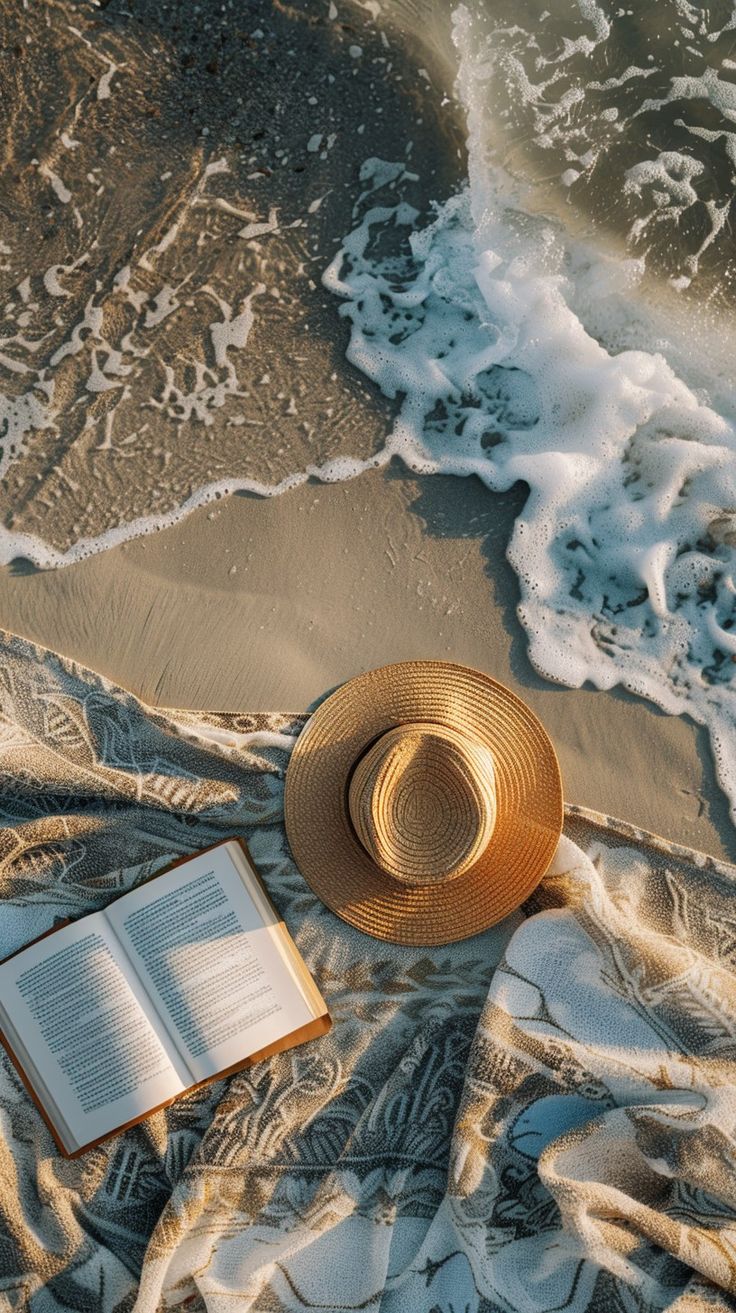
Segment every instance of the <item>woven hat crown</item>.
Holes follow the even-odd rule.
[[[363,672],[339,687],[317,707],[295,744],[287,771],[284,806],[287,835],[294,859],[311,888],[334,912],[356,928],[384,940],[409,945],[438,945],[481,933],[519,907],[538,885],[559,842],[563,819],[562,783],[553,745],[533,711],[517,695],[484,673],[448,661],[406,661]],[[464,816],[459,841],[450,824]]]
[[[406,884],[425,885],[452,879],[469,870],[486,849],[496,823],[496,797],[493,757],[489,747],[451,727],[428,722],[416,722],[389,729],[368,749],[355,765],[348,790],[349,816],[358,839],[376,865],[393,878]]]

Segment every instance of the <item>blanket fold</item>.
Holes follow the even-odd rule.
[[[331,1034],[187,1097],[75,1162],[62,1160],[7,1058],[0,1069],[1,1161],[0,1308],[47,1313],[148,1313],[176,1307],[218,1313],[374,1310],[389,1313],[641,1313],[736,1309],[736,869],[568,805],[564,836],[549,875],[523,910],[481,936],[441,948],[404,948],[369,939],[337,919],[311,894],[290,858],[282,823],[283,777],[290,748],[306,717],[154,711],[99,676],[10,634],[0,635],[0,952],[10,953],[63,917],[92,911],[182,854],[241,833],[334,1015]]]

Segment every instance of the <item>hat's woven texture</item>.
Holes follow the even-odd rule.
[[[527,898],[543,875],[553,855],[562,828],[562,787],[556,756],[548,736],[533,712],[507,688],[480,672],[450,662],[405,662],[371,671],[346,683],[317,708],[296,743],[287,772],[285,796],[286,829],[294,857],[307,882],[332,910],[358,928],[383,939],[410,944],[437,944],[468,937],[499,921]],[[355,770],[369,772],[364,760],[367,750],[390,730],[419,723],[447,728],[470,745],[483,745],[492,756],[496,809],[495,825],[487,845],[470,867],[451,879],[427,879],[424,884],[395,878],[375,861],[375,835],[369,825],[363,832],[372,841],[364,847],[350,814],[351,781]],[[355,815],[365,816],[355,802]]]
[[[361,758],[352,775],[348,797],[350,818],[360,841],[377,865],[399,880],[418,884],[458,877],[474,863],[486,847],[495,826],[496,808],[493,760],[488,747],[451,729],[425,722],[388,730]]]

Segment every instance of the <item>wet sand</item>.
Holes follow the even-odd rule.
[[[491,497],[476,480],[407,477],[399,466],[343,484],[309,484],[275,499],[235,496],[165,531],[109,551],[62,570],[41,572],[19,565],[0,573],[0,615],[3,625],[91,666],[153,704],[219,710],[304,710],[339,682],[375,665],[410,658],[450,659],[482,668],[528,700],[546,725],[559,751],[567,799],[619,816],[673,839],[719,855],[736,858],[736,840],[713,771],[705,735],[683,719],[671,718],[624,693],[563,689],[541,680],[530,666],[515,611],[519,590],[503,551],[524,492]]]
[[[736,836],[714,774],[704,733],[624,694],[557,688],[534,674],[516,616],[517,584],[503,554],[524,490],[492,497],[475,480],[412,477],[396,466],[339,485],[310,482],[273,500],[238,494],[195,512],[177,525],[58,570],[38,571],[21,558],[0,571],[0,624],[89,665],[155,705],[224,710],[304,710],[340,681],[378,664],[414,657],[451,659],[482,668],[528,699],[548,727],[560,754],[567,797],[698,848],[736,859]],[[164,73],[150,84],[143,112],[122,99],[129,151],[162,149],[167,166],[185,172],[194,157],[241,159],[231,182],[260,215],[276,202],[291,222],[311,200],[308,257],[315,278],[291,277],[302,248],[255,246],[247,277],[278,278],[287,293],[259,317],[240,380],[260,428],[209,428],[212,477],[263,471],[274,482],[288,470],[343,454],[369,455],[383,443],[393,406],[344,361],[347,328],[317,278],[351,225],[361,159],[407,159],[416,176],[405,195],[420,209],[450,193],[464,175],[462,136],[440,94],[429,54],[426,69],[408,68],[397,43],[342,6],[337,19],[265,0],[251,6],[236,51],[221,43],[215,17],[229,37],[232,20],[217,6],[199,34],[177,22],[172,4],[142,3],[133,17],[122,2],[107,0],[84,38],[115,57],[157,61]],[[178,424],[170,463],[182,485],[163,486],[148,501],[149,457],[145,443],[124,460],[111,455],[88,424],[83,371],[65,383],[79,432],[62,433],[64,451],[43,464],[44,443],[30,444],[28,459],[3,486],[5,524],[66,548],[75,536],[115,524],[120,506],[164,513],[202,479],[192,430]],[[169,219],[152,170],[149,197],[120,185],[108,213],[88,212],[91,231],[110,234],[108,282],[116,262],[161,239]],[[32,150],[58,127],[30,90],[25,94],[40,122],[20,113],[16,130],[29,149],[7,182],[6,210],[19,216],[18,242],[28,241],[18,185],[31,220],[38,212]],[[69,205],[53,204],[43,237],[48,260],[68,261],[75,234]],[[66,289],[61,334],[82,311],[97,272],[90,263]],[[313,89],[319,103],[308,119],[296,104],[278,120],[275,107]],[[228,251],[236,239],[213,225],[233,220],[217,209],[204,236]],[[310,151],[307,139],[314,125],[335,130],[335,149]],[[114,97],[94,101],[102,130],[114,136]],[[152,442],[174,441],[156,410]],[[295,373],[300,379],[298,423],[288,402]],[[340,394],[332,420],[322,413],[328,389]],[[91,79],[109,68],[89,54]],[[102,426],[109,391],[95,400]],[[272,383],[267,393],[257,388],[265,366]],[[18,22],[35,22],[37,14],[17,9]],[[138,237],[136,201],[146,222]],[[195,331],[183,316],[182,340]],[[59,114],[69,99],[60,83]],[[124,98],[126,82],[120,74],[116,94]],[[152,297],[166,270],[147,289]]]

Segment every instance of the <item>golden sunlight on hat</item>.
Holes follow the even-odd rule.
[[[550,864],[562,829],[563,809],[561,777],[553,746],[536,716],[516,695],[483,673],[447,662],[423,661],[388,665],[348,681],[316,709],[296,743],[286,775],[285,814],[287,834],[297,865],[315,893],[345,921],[378,938],[404,944],[439,944],[469,937],[500,921],[529,896]]]

